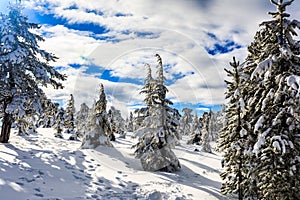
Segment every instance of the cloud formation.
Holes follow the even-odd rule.
[[[163,60],[169,91],[168,97],[177,103],[189,103],[201,106],[222,104],[224,100],[224,81],[225,75],[223,68],[228,67],[233,55],[242,61],[247,53],[246,48],[250,43],[261,22],[270,19],[266,12],[276,10],[269,1],[253,0],[232,0],[174,1],[170,0],[158,1],[153,0],[147,1],[130,0],[118,1],[96,0],[24,0],[26,12],[34,21],[48,23],[42,27],[41,33],[47,38],[45,42],[41,43],[41,47],[56,54],[60,59],[53,65],[63,67],[62,72],[69,76],[65,90],[61,91],[46,91],[53,99],[62,100],[70,93],[74,93],[78,102],[89,99],[95,98],[97,85],[101,82],[105,85],[107,94],[112,102],[127,115],[128,110],[140,105],[143,98],[138,95],[146,72],[143,64],[148,63],[153,67],[153,73],[155,73],[156,60],[153,54],[160,53]],[[295,2],[289,10],[292,19],[300,17],[300,5]]]

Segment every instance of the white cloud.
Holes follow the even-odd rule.
[[[90,107],[93,104],[94,100],[97,100],[99,96],[99,85],[101,82],[104,86],[108,101],[109,101],[107,111],[112,104],[116,108],[121,110],[124,117],[127,117],[130,111],[127,107],[134,105],[141,102],[143,98],[143,96],[138,95],[140,91],[140,86],[128,83],[121,83],[123,82],[116,83],[105,80],[101,80],[93,75],[89,75],[84,72],[86,68],[84,67],[78,69],[74,69],[70,67],[63,68],[60,72],[68,76],[67,80],[63,82],[64,89],[55,90],[49,87],[43,89],[48,97],[56,102],[64,103],[62,104],[65,105],[69,99],[70,94],[74,95],[76,109],[80,109],[80,104],[85,103]]]
[[[47,32],[47,40],[40,45],[49,51],[54,53],[60,58],[55,65],[60,66],[67,66],[74,63],[82,64],[86,62],[85,58],[90,58],[94,63],[111,71],[111,75],[119,77],[121,81],[127,78],[143,80],[145,72],[144,63],[148,63],[155,67],[156,63],[155,53],[160,53],[165,64],[173,67],[167,68],[165,74],[168,79],[173,79],[176,74],[186,75],[169,86],[169,97],[176,102],[182,102],[199,103],[207,105],[219,104],[224,102],[224,81],[225,75],[223,68],[228,67],[233,55],[242,62],[247,54],[246,47],[250,44],[259,25],[262,21],[272,19],[266,13],[276,9],[267,1],[255,0],[251,1],[243,0],[186,1],[182,0],[176,2],[171,0],[157,1],[151,0],[141,2],[137,0],[110,1],[104,0],[42,0],[26,0],[25,5],[41,12],[52,13],[59,17],[66,19],[69,23],[93,23],[106,27],[109,31],[101,35],[112,37],[112,40],[100,40],[90,37],[90,33],[68,29],[63,25],[43,27],[43,31]],[[133,107],[143,99],[138,94],[140,86],[127,83],[115,83],[102,80],[107,90],[109,98],[117,104],[122,111],[127,112],[125,107]],[[73,90],[78,92],[78,102],[84,101],[86,97],[91,98],[95,92],[95,88],[100,81],[97,77],[85,74],[83,69],[69,69],[65,71],[69,75],[65,94],[69,93]],[[211,47],[217,42],[231,40],[238,44],[242,45],[242,48],[223,54],[210,55],[205,52],[204,47]],[[300,18],[300,5],[294,2],[288,10],[291,14],[291,18]],[[213,33],[218,39],[208,37],[207,33]],[[154,33],[142,38],[140,33]],[[67,9],[72,6],[77,9]]]
[[[209,108],[201,107],[200,108],[196,108],[196,110],[201,111],[209,111]]]
[[[83,58],[86,57],[97,47],[100,42],[88,36],[87,33],[79,31],[69,29],[61,25],[56,26],[42,26],[41,32],[45,32],[43,33],[47,35],[45,41],[40,43],[41,48],[45,49],[50,52],[55,54],[59,58],[56,63],[51,63],[57,66],[67,66],[68,64],[72,64],[76,63],[83,64],[87,61]]]

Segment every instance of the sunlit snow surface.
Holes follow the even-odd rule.
[[[168,199],[178,200],[189,199],[225,199],[219,192],[221,182],[219,175],[221,169],[220,158],[217,154],[202,153],[200,147],[195,145],[186,145],[184,140],[181,146],[177,146],[175,152],[180,160],[182,166],[182,170],[176,173],[152,172],[147,172],[143,171],[139,160],[134,158],[133,154],[134,150],[130,147],[137,141],[128,136],[124,139],[119,137],[113,144],[115,148],[105,147],[100,147],[95,150],[91,150],[87,149],[81,150],[79,141],[70,141],[63,139],[55,138],[54,133],[52,129],[38,129],[38,134],[24,137],[20,137],[13,133],[9,144],[0,144],[0,187],[1,199],[9,200],[42,199],[60,199],[73,200],[80,199],[147,199],[151,200]],[[66,134],[64,138],[69,138]],[[197,148],[199,151],[193,151]]]

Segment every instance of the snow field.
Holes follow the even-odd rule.
[[[195,145],[185,145],[185,140],[174,150],[180,161],[182,169],[176,173],[150,172],[143,171],[139,159],[135,159],[131,147],[137,140],[128,136],[125,138],[117,138],[116,142],[113,142],[114,148],[108,147],[99,147],[95,150],[89,149],[80,149],[81,142],[55,138],[53,129],[40,128],[36,135],[25,136],[21,137],[13,133],[9,144],[0,144],[0,185],[1,199],[11,200],[26,199],[64,199],[68,200],[79,199],[146,199],[150,200],[163,199],[172,199],[176,200],[191,199],[205,199],[209,200],[218,199],[225,199],[219,192],[221,182],[219,175],[221,169],[219,156],[215,154],[204,153]],[[68,138],[69,135],[65,134],[63,138]],[[194,151],[197,147],[200,151]]]

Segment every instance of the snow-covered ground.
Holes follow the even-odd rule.
[[[151,200],[168,199],[178,200],[185,199],[191,199],[202,200],[225,199],[219,192],[221,181],[219,175],[221,169],[220,156],[195,150],[195,148],[201,149],[197,146],[183,144],[176,148],[175,152],[181,162],[182,170],[175,173],[149,172],[143,171],[139,160],[134,158],[133,154],[134,150],[130,147],[137,141],[131,137],[119,138],[113,144],[115,148],[105,147],[100,147],[95,150],[85,149],[80,149],[81,142],[75,141],[70,141],[53,137],[54,133],[52,129],[38,129],[38,134],[22,137],[12,133],[9,144],[0,144],[0,199],[6,200],[47,199],[64,199],[68,200],[85,199],[102,199],[106,200],[115,199],[130,199],[147,199]]]

